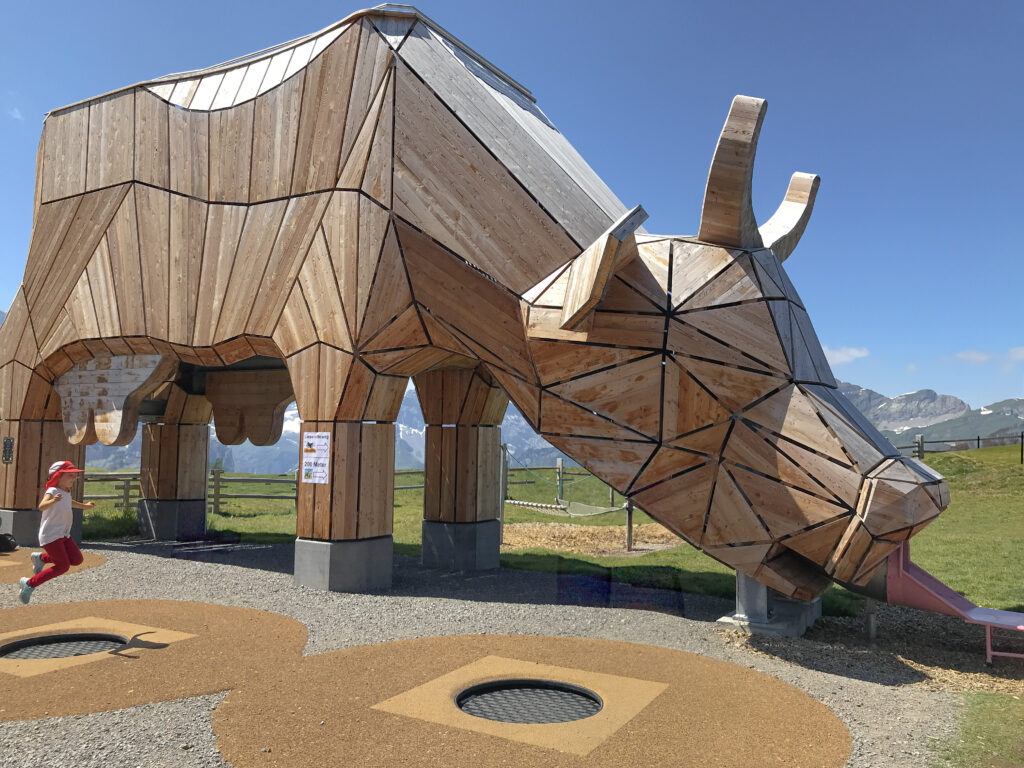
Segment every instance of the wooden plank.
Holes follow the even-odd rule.
[[[358,536],[360,509],[360,499],[359,495],[361,467],[361,453],[363,446],[363,425],[358,422],[334,422],[332,426],[334,434],[334,454],[330,502],[331,508],[330,537],[337,540],[355,540]]]
[[[399,62],[396,68],[394,211],[520,295],[578,252],[580,248],[519,185],[506,168],[496,161],[449,111]],[[607,221],[599,222],[594,237],[607,226]],[[518,244],[511,254],[507,243]]]
[[[633,499],[641,506],[643,510],[678,535],[682,536],[695,545],[700,540],[710,496],[719,465],[712,462],[692,469],[633,495]]]
[[[100,336],[93,295],[89,286],[88,273],[83,272],[66,303],[65,308],[75,327],[78,337],[83,339],[96,337]]]
[[[44,123],[42,142],[43,158],[41,180],[41,204],[57,199],[86,192],[86,181],[89,105],[83,104],[47,116]]]
[[[634,480],[631,476],[621,492],[640,490],[652,486],[686,470],[706,462],[707,456],[700,455],[663,446],[657,450],[654,456]]]
[[[141,182],[164,188],[170,188],[170,142],[168,104],[143,87],[136,90],[135,101],[135,119],[134,144],[135,162],[134,177]]]
[[[768,374],[772,372],[770,368],[762,362],[746,354],[743,349],[725,345],[719,341],[711,338],[703,332],[681,320],[692,316],[686,315],[674,318],[669,321],[667,340],[667,348],[674,353],[680,365],[686,366],[684,357],[694,357],[734,366],[756,369]]]
[[[246,67],[238,67],[224,72],[222,80],[210,108],[212,110],[221,110],[233,106],[236,102],[236,97],[246,73]]]
[[[43,205],[36,212],[27,259],[23,285],[27,296],[35,296],[48,278],[48,271],[55,259],[74,219],[81,201],[80,196]]]
[[[687,301],[691,299],[734,263],[735,258],[743,253],[716,246],[687,242],[678,242],[672,245],[677,256],[672,263],[672,309],[677,310]]]
[[[265,281],[265,274],[287,206],[286,200],[249,206],[229,279],[226,287],[215,336],[219,339],[228,338],[244,332],[254,305],[260,297]]]
[[[338,172],[338,179],[344,176],[346,167],[353,167],[360,164],[364,167],[379,112],[379,103],[383,90],[383,83],[388,72],[388,60],[390,51],[368,21],[362,21],[359,26],[360,37],[354,73],[352,77]],[[361,150],[354,150],[360,143],[360,138],[368,129],[370,138]],[[357,175],[356,188],[363,175],[361,169]],[[338,187],[348,186],[339,182]]]
[[[590,345],[531,339],[529,346],[541,383],[546,386],[573,378],[587,372],[593,372],[625,364],[647,354],[643,351],[610,347],[599,347]]]
[[[302,288],[302,293],[314,327],[320,340],[331,345],[350,351],[354,348],[348,330],[346,315],[337,286],[333,268],[322,229],[318,229],[298,277],[298,283]]]
[[[601,372],[581,377],[550,387],[550,392],[651,438],[657,440],[660,436],[661,399],[663,366],[661,357],[656,355],[635,361]],[[544,431],[554,431],[549,423],[544,422]]]
[[[781,435],[809,449],[823,454],[843,463],[847,463],[847,458],[839,441],[829,433],[812,401],[795,387],[789,387],[744,413],[745,418],[762,426],[770,432]]]
[[[135,192],[134,188],[128,193],[107,230],[106,238],[121,332],[127,336],[146,335],[145,305],[140,300],[140,287],[143,282],[139,254],[138,231]]]
[[[297,537],[329,539],[330,525],[330,517],[317,507],[317,493],[321,485],[303,482],[300,475],[300,481],[297,485]],[[300,449],[297,459],[300,468],[302,463],[302,448],[304,444],[301,438],[306,432],[334,431],[334,424],[303,420],[300,426]],[[330,485],[327,494],[320,494],[322,507],[328,507],[330,500]],[[332,452],[336,446],[336,439],[332,439]]]
[[[442,458],[439,479],[439,498],[440,520],[444,522],[455,522],[455,509],[457,482],[457,428],[453,426],[442,426],[441,431],[441,454]]]
[[[744,498],[724,466],[720,466],[704,531],[700,544],[704,546],[718,546],[736,543],[754,544],[770,542],[771,536]]]
[[[252,171],[250,191],[250,201],[259,202],[273,198],[287,197],[290,193],[304,80],[300,76],[258,97],[255,102],[253,141]]]
[[[766,478],[734,465],[730,471],[747,498],[776,539],[848,513],[847,509],[836,504],[785,486],[773,480]]]
[[[332,189],[336,183],[347,114],[349,96],[359,42],[359,28],[354,27],[347,30],[318,58],[305,69],[304,86],[298,128],[296,153],[292,183],[292,195]]]
[[[822,566],[826,564],[838,544],[850,521],[850,517],[841,518],[785,539],[780,543],[811,561]]]
[[[356,378],[365,373],[371,373],[367,367],[361,363],[357,365],[351,354],[326,345],[320,344],[318,395],[318,410],[321,420],[330,420],[335,418],[335,414],[340,412],[343,395],[349,396],[348,387],[350,380],[349,371],[352,370]],[[356,390],[353,389],[353,398]]]
[[[88,281],[94,295],[94,305],[98,326],[98,335],[105,337],[121,336],[121,329],[118,304],[107,238],[105,236],[100,242],[87,268]]]
[[[131,180],[134,174],[135,89],[94,100],[89,103],[89,127],[86,182],[86,191],[102,188]]]
[[[209,135],[210,139],[209,198],[210,202],[248,202],[252,159],[253,137],[254,103],[251,102],[210,114]]]
[[[478,487],[478,471],[479,431],[477,427],[465,426],[456,426],[455,431],[455,465],[453,473],[454,481],[454,490],[453,509],[455,522],[476,522],[476,507]]]
[[[679,305],[679,311],[707,308],[757,299],[763,296],[756,278],[756,274],[749,256],[745,254],[738,258],[729,266]],[[683,253],[678,254],[678,258],[688,258],[689,244],[675,245],[675,250],[685,249]]]
[[[839,499],[852,507],[856,506],[863,477],[846,462],[831,460],[787,440],[768,434],[767,439],[780,451],[784,453],[806,473],[820,482]]]
[[[337,420],[366,420],[365,412],[374,377],[372,369],[360,360],[356,360],[347,370],[347,378],[343,375],[339,380],[335,380],[330,387],[331,392],[341,391],[340,401],[333,400],[333,406],[329,403],[325,403],[324,407],[333,410],[333,417]],[[327,372],[322,366],[321,371],[322,376]]]
[[[256,354],[245,336],[239,336],[217,344],[214,348],[220,358],[224,361],[225,365],[229,365],[255,356]]]
[[[14,467],[14,495],[12,509],[36,509],[43,483],[39,483],[39,475],[42,470],[41,463],[48,460],[46,467],[58,458],[42,455],[43,443],[43,422],[35,421],[22,421],[16,424],[18,431],[15,445],[18,452],[18,460]]]
[[[441,426],[433,426],[428,424],[425,429],[424,448],[424,494],[423,511],[425,520],[434,521],[441,521],[440,492],[440,482],[442,455],[443,434]]]
[[[634,479],[657,448],[654,442],[632,442],[585,438],[552,436],[549,441],[606,483],[610,484],[620,492],[625,492],[630,486]],[[693,463],[704,461],[699,456]],[[674,451],[673,453],[683,456],[682,452]],[[680,466],[675,471],[679,471],[684,467]]]
[[[509,398],[531,426],[536,430],[540,424],[540,399],[541,389],[526,381],[500,370],[492,368],[491,372]]]
[[[364,423],[362,427],[360,455],[359,509],[357,537],[361,539],[390,535],[393,531],[395,440],[395,427],[391,424],[374,424]]]
[[[173,104],[183,107],[187,109],[189,106],[199,85],[199,78],[193,79],[181,80],[177,82],[168,100]]]
[[[791,372],[768,308],[763,302],[722,308],[716,308],[688,313],[682,316],[686,322],[736,350],[740,350],[760,363],[759,367],[764,367],[788,377]]]
[[[350,120],[359,121],[346,132],[350,145],[343,150],[337,183],[339,189],[360,189],[366,171],[370,152],[373,146],[386,97],[389,92],[386,80],[379,84],[376,95],[367,112],[360,110],[359,114],[350,113]],[[356,96],[355,89],[352,95]]]
[[[276,240],[264,273],[263,285],[269,289],[262,290],[247,322],[247,332],[257,336],[270,337],[277,325],[303,262],[310,248],[331,195],[324,194],[307,196],[289,200]]]
[[[643,439],[643,435],[607,419],[594,414],[589,410],[568,401],[561,399],[542,391],[541,407],[540,431],[542,435],[561,435],[579,437],[604,437],[625,440]]]
[[[426,336],[421,320],[415,306],[410,306],[393,321],[370,340],[363,345],[364,351],[391,349],[410,348],[429,344],[429,340]]]
[[[346,309],[356,329],[360,329],[365,315],[371,287],[373,283],[389,222],[388,212],[360,195],[359,202],[358,271],[358,288],[354,314],[352,305],[346,303]]]
[[[432,346],[455,353],[463,357],[475,359],[475,353],[444,325],[427,311],[420,306],[420,316]]]
[[[741,423],[736,423],[730,435],[723,455],[725,459],[772,478],[816,496],[829,497],[827,489],[810,477],[786,455],[778,451],[765,435],[753,432],[749,427]]]
[[[289,356],[286,361],[296,400],[296,404],[299,415],[304,422],[316,420],[319,386],[319,374],[320,358],[319,345],[313,345]]]
[[[394,376],[374,375],[372,379],[372,386],[363,415],[363,419],[384,422],[396,422],[408,384],[408,379],[403,376]]]
[[[209,429],[207,424],[196,424],[192,425],[182,424],[179,428],[178,464],[176,468],[177,483],[176,498],[193,500],[200,499],[205,501],[207,495],[209,441]]]
[[[203,112],[191,112],[183,110],[171,109],[168,114],[170,155],[169,166],[170,189],[175,192],[205,200],[209,200],[210,156],[210,114]]]
[[[274,340],[285,355],[289,356],[315,343],[318,339],[317,332],[312,319],[300,285],[296,284],[281,316],[280,322],[274,332]]]
[[[169,309],[168,326],[168,339],[172,342],[190,346],[195,334],[195,322],[209,205],[199,201],[171,194],[170,199],[169,266],[168,305]]]
[[[139,242],[142,284],[142,300],[146,317],[146,329],[149,336],[165,340],[169,337],[170,227],[170,194],[164,191],[138,185],[135,190],[139,231]]]
[[[205,242],[201,268],[193,342],[193,346],[211,346],[217,338],[215,332],[219,319],[226,290],[246,217],[246,208],[241,206],[209,205]]]
[[[411,304],[413,299],[395,233],[393,227],[389,227],[369,292],[362,322],[359,328],[360,340],[364,341],[372,337]]]
[[[224,72],[215,72],[217,73],[208,74],[201,78],[188,108],[194,111],[207,111],[211,109],[215,97],[224,77]]]
[[[394,102],[394,77],[388,83],[384,98],[384,104],[377,125],[362,181],[362,190],[386,207],[392,207],[393,146]]]
[[[785,386],[786,380],[778,377],[763,375],[709,362],[692,359],[687,359],[685,363],[684,369],[710,391],[723,406],[731,412],[737,412],[752,405],[756,401],[772,392]]]
[[[355,308],[358,302],[359,256],[358,240],[359,236],[359,202],[356,194],[340,192],[332,195],[323,216],[323,231],[334,269],[337,283],[349,326],[350,335],[354,339],[358,339],[358,329],[355,325],[356,313],[348,310]]]
[[[271,58],[262,58],[254,61],[245,68],[243,79],[239,87],[233,103],[236,104],[255,98],[260,91],[260,87],[269,67]]]
[[[477,428],[477,466],[475,514],[475,521],[480,522],[488,520],[500,519],[503,506],[502,492],[500,481],[502,457],[500,427],[496,426],[482,426]]]

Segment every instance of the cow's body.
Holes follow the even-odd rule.
[[[456,523],[483,522],[498,515],[493,459],[507,395],[541,434],[694,545],[785,594],[809,597],[835,579],[864,583],[894,546],[934,517],[947,503],[942,479],[898,454],[839,394],[805,311],[781,265],[806,225],[817,181],[798,175],[778,215],[759,231],[749,207],[749,177],[764,103],[738,96],[715,157],[698,238],[634,235],[637,223],[543,116],[521,88],[414,12],[364,11],[315,36],[243,62],[136,86],[51,114],[41,142],[34,232],[24,281],[0,334],[3,435],[17,437],[18,457],[0,476],[5,508],[32,508],[42,468],[73,444],[130,441],[142,403],[163,403],[145,435],[144,492],[149,500],[205,499],[205,433],[212,413],[223,442],[277,440],[284,404],[295,396],[304,430],[332,434],[332,471],[327,486],[299,484],[298,534],[304,540],[357,541],[389,536],[393,426],[409,376],[415,379],[428,426],[426,519]]]

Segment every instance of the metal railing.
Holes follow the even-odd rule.
[[[900,450],[910,450],[915,458],[923,459],[926,451],[941,452],[979,449],[983,447],[990,447],[1020,444],[1020,463],[1024,465],[1024,430],[1019,435],[1011,434],[998,435],[987,437],[976,436],[970,437],[924,440],[921,434],[915,435],[915,441],[912,445],[893,446]],[[941,447],[927,449],[928,445]]]

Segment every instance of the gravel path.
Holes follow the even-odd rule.
[[[611,607],[586,605],[567,591],[565,581],[549,574],[512,570],[478,574],[452,574],[420,567],[414,559],[396,555],[393,591],[383,596],[331,593],[292,586],[292,545],[177,545],[146,543],[89,544],[109,560],[104,566],[52,581],[34,595],[33,603],[121,599],[190,600],[273,611],[301,621],[310,632],[305,654],[400,639],[452,634],[500,633],[588,637],[645,643],[692,652],[748,666],[799,687],[831,708],[849,728],[854,742],[849,768],[884,766],[927,767],[935,764],[929,753],[933,742],[953,737],[962,704],[960,695],[930,689],[922,673],[884,653],[840,647],[828,641],[829,631],[844,631],[842,622],[818,632],[822,638],[748,644],[713,623],[732,606],[719,599],[612,585]],[[87,768],[203,768],[226,765],[216,748],[209,716],[224,694],[82,716],[0,724],[0,765],[9,768],[32,768],[51,761]],[[0,591],[0,609],[19,605],[13,586]],[[887,613],[879,614],[880,632],[885,633]]]

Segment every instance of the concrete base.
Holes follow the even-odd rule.
[[[500,566],[501,523],[497,519],[473,523],[453,523],[425,520],[422,524],[422,566],[454,571],[470,571],[495,569]]]
[[[38,548],[38,534],[42,513],[39,509],[21,510],[0,509],[0,533],[8,533],[12,534],[20,547]],[[82,532],[83,510],[73,509],[73,519],[71,537],[77,544],[81,545],[82,539]]]
[[[190,500],[166,500],[140,499],[138,503],[137,516],[140,534],[157,540],[190,541],[204,538],[206,534],[206,499]]]
[[[821,599],[817,598],[809,602],[801,601],[783,596],[744,574],[736,572],[736,612],[722,617],[717,621],[753,634],[793,637],[801,637],[821,615]]]
[[[370,539],[335,541],[325,541],[297,538],[295,542],[294,583],[298,586],[305,586],[323,590],[355,593],[387,591],[392,585],[393,536],[383,536]]]

